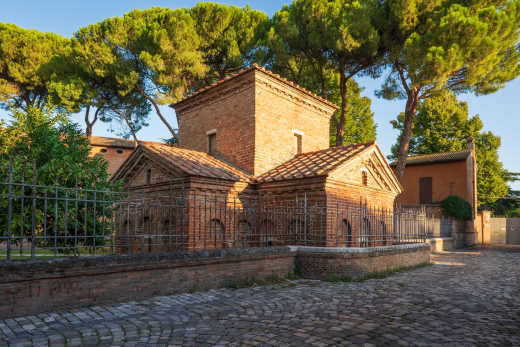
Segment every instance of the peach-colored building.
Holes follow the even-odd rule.
[[[407,160],[404,176],[402,182],[404,191],[398,198],[399,203],[406,205],[427,204],[438,202],[451,195],[455,195],[467,200],[472,206],[475,213],[477,206],[476,163],[474,145],[474,139],[468,139],[468,146],[467,150],[455,152],[436,153],[427,155],[410,156]]]

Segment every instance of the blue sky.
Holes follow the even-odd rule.
[[[36,29],[42,31],[53,32],[69,37],[79,28],[88,24],[94,23],[108,17],[119,16],[136,8],[142,9],[156,6],[176,8],[194,6],[198,1],[186,0],[169,1],[153,0],[43,0],[3,0],[0,13],[0,22],[13,23],[25,28]],[[470,115],[479,114],[485,126],[485,130],[489,130],[500,136],[502,140],[502,147],[500,151],[500,157],[506,168],[520,173],[520,78],[511,82],[503,89],[495,94],[477,97],[470,95],[464,95],[459,98],[468,102]],[[381,81],[361,78],[357,82],[365,89],[363,94],[370,97],[373,101],[372,106],[378,126],[378,142],[384,153],[388,154],[398,134],[389,123],[400,112],[404,111],[404,101],[390,101],[379,99],[374,96],[374,91],[381,85]],[[289,1],[278,0],[248,1],[226,0],[222,3],[240,6],[248,4],[253,8],[261,10],[271,15]],[[139,138],[145,140],[157,140],[168,137],[168,132],[159,120],[153,116],[149,126],[138,133]],[[101,136],[110,136],[104,124],[98,124],[94,129],[94,134]],[[176,118],[174,111],[165,107],[164,112],[171,120]],[[78,122],[82,122],[82,115],[74,115]],[[520,189],[520,181],[514,185],[514,189]],[[5,118],[7,114],[0,112],[0,118]]]

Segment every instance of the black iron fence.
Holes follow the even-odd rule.
[[[329,247],[369,247],[424,242],[436,220],[420,211],[400,209],[386,209],[371,207],[365,202],[332,204],[302,196],[291,198],[267,199],[194,193],[181,190],[150,194],[134,194],[86,188],[78,184],[73,187],[53,186],[22,182],[13,182],[12,175],[8,182],[0,182],[0,259],[16,259],[59,256],[164,252],[224,248],[251,247],[265,247],[283,245],[299,245]]]

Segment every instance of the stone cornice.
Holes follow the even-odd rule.
[[[245,75],[240,76],[240,78],[229,80],[229,83],[223,83],[218,86],[218,88],[209,88],[195,95],[170,106],[175,109],[177,116],[182,115],[183,112],[187,110],[194,110],[201,107],[205,107],[214,102],[223,100],[223,99],[239,93],[249,89],[253,92],[254,81],[252,81],[251,76]]]
[[[260,77],[264,80],[264,84],[271,88],[276,88],[277,92],[281,92],[285,95],[304,103],[330,115],[339,107],[328,100],[322,98],[290,81],[280,76],[262,68],[255,64],[251,67],[197,91],[178,102],[170,105],[177,113],[181,113],[187,109],[193,108],[199,105],[207,103],[231,93],[240,91],[247,88],[242,83],[254,85],[253,79]]]

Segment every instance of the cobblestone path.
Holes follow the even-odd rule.
[[[520,345],[520,248],[515,251],[489,250],[446,253],[434,256],[435,265],[393,275],[384,279],[369,280],[361,283],[331,283],[305,280],[279,285],[247,288],[235,290],[227,289],[155,298],[144,301],[86,308],[63,313],[52,313],[0,321],[0,345],[65,345],[69,346],[128,345],[287,345],[297,346],[310,345],[322,346],[327,345],[454,345],[495,345],[499,346]]]

